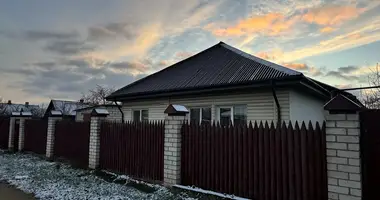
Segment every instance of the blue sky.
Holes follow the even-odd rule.
[[[380,60],[380,1],[366,0],[336,0],[332,1],[312,0],[269,0],[265,1],[233,0],[166,0],[154,1],[150,0],[106,1],[95,0],[81,1],[68,0],[64,1],[16,1],[5,0],[0,8],[0,97],[18,102],[29,101],[33,103],[48,102],[50,98],[78,100],[82,93],[98,84],[119,88],[149,74],[153,73],[222,41],[249,53],[302,72],[308,76],[338,87],[346,87],[367,86],[367,76]]]

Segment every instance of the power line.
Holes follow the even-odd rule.
[[[380,84],[379,86],[375,86],[361,87],[353,88],[339,89],[341,91],[347,91],[356,90],[360,90],[371,89],[380,88]]]

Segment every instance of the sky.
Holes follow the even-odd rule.
[[[376,64],[380,62],[380,0],[268,0],[264,1],[252,0],[122,0],[88,0],[42,1],[1,0],[0,13],[0,98],[22,103],[27,101],[35,104],[47,102],[51,99],[79,100],[84,92],[92,88],[97,84],[117,89],[193,55],[222,41],[251,54],[299,71],[312,78],[340,88],[359,87],[368,86],[368,75],[376,69]]]

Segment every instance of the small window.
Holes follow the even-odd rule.
[[[190,111],[190,119],[191,123],[211,123],[211,108],[209,107],[206,107],[202,108],[191,108]]]
[[[133,121],[139,122],[142,121],[147,121],[149,118],[148,110],[134,110],[133,113]]]
[[[224,126],[232,124],[238,125],[236,124],[246,124],[247,120],[247,116],[246,112],[247,108],[245,105],[241,105],[237,106],[222,106],[218,108],[218,119],[220,124]]]

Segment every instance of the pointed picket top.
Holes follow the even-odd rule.
[[[257,121],[255,121],[254,124],[254,129],[260,128],[259,127],[257,123]]]
[[[294,130],[298,132],[300,129],[298,122],[297,120],[294,127],[296,129]]]
[[[306,130],[306,125],[304,121],[302,122],[301,131],[305,131],[306,133],[307,128]]]
[[[270,124],[270,129],[275,129],[275,126],[273,120]]]
[[[248,125],[248,128],[251,129],[253,128],[252,123],[252,121],[250,121]]]
[[[311,121],[311,119],[308,124],[308,128],[310,132],[311,131],[315,128],[313,128],[313,125]]]
[[[260,129],[264,128],[264,125],[262,121],[260,121],[259,127]]]
[[[288,129],[289,130],[293,130],[292,122],[290,121],[289,120]]]
[[[326,122],[324,121],[322,125],[322,130],[326,130]]]
[[[269,129],[269,126],[268,121],[265,121],[265,128],[268,129]]]
[[[282,129],[286,130],[287,128],[285,121],[283,121],[282,125]]]
[[[315,132],[316,131],[318,133],[322,132],[321,131],[321,129],[319,123],[319,122],[316,122]]]

